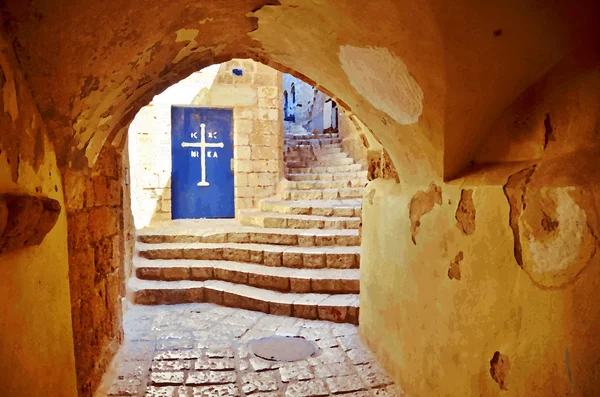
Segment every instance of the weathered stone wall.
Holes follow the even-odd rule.
[[[61,176],[57,166],[53,142],[49,139],[43,122],[13,51],[12,41],[0,30],[0,267],[2,274],[0,281],[0,395],[7,397],[42,395],[73,397],[77,396],[68,282],[67,223]]]
[[[507,162],[477,166],[464,177],[448,183],[434,179],[418,185],[379,178],[369,184],[364,201],[361,264],[361,334],[409,395],[547,396],[562,395],[594,396],[600,383],[600,368],[595,358],[599,357],[600,307],[594,303],[600,298],[599,214],[600,175],[597,171],[600,100],[600,55],[584,51],[569,55],[508,107],[492,128],[481,159]]]
[[[272,68],[250,60],[233,60],[219,65],[214,65],[192,75],[171,87],[162,94],[155,97],[151,104],[141,109],[130,128],[130,152],[132,160],[133,209],[137,228],[143,227],[153,222],[171,218],[171,108],[175,104],[233,108],[233,119],[235,204],[236,210],[256,207],[261,199],[275,195],[277,186],[282,176],[281,162],[283,154],[282,131],[281,74]],[[233,74],[233,69],[241,69],[242,75]]]
[[[67,172],[64,176],[64,186],[66,193],[66,207],[68,219],[69,273],[73,330],[78,389],[80,397],[90,397],[99,384],[104,373],[122,340],[122,316],[121,297],[125,295],[123,286],[126,269],[126,254],[129,262],[132,254],[125,249],[126,243],[131,245],[133,238],[131,231],[125,229],[126,215],[123,210],[129,208],[124,202],[125,178],[122,151],[111,145],[107,145],[101,153],[97,163],[90,173]]]

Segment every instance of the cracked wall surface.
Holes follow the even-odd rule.
[[[0,28],[0,246],[0,268],[3,274],[0,280],[0,380],[3,386],[1,394],[7,396],[29,395],[76,396],[75,366],[71,314],[69,303],[67,235],[67,219],[60,171],[57,166],[53,142],[49,138],[25,78],[5,33]],[[39,383],[40,374],[44,374],[45,381]]]

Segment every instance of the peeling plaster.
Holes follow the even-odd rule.
[[[0,64],[1,72],[3,73],[5,81],[2,88],[3,94],[4,107],[4,111],[9,113],[14,124],[17,119],[19,114],[19,110],[17,94],[15,77],[11,69],[8,64],[8,59],[5,59],[5,57],[0,57]]]
[[[561,288],[574,281],[578,275],[591,261],[598,249],[598,241],[589,224],[586,212],[573,198],[573,194],[578,193],[578,189],[574,187],[545,187],[537,188],[529,186],[536,168],[535,166],[512,175],[504,187],[504,191],[510,205],[509,224],[513,232],[515,258],[518,264],[528,275],[534,284],[541,288]]]
[[[423,109],[423,92],[400,57],[391,54],[387,48],[378,48],[370,47],[362,48],[349,45],[342,45],[339,51],[339,58],[342,66],[352,86],[374,106],[387,114],[400,124],[406,125],[418,122]]]
[[[466,235],[470,235],[475,232],[476,226],[475,220],[476,216],[476,209],[473,202],[473,189],[461,189],[461,195],[460,200],[456,211],[455,218],[457,222],[457,227]]]
[[[411,231],[412,241],[416,246],[416,237],[419,231],[421,217],[429,212],[433,209],[435,204],[442,205],[442,192],[441,187],[436,185],[435,183],[431,183],[427,191],[418,191],[411,200],[409,206],[409,217],[411,224]]]
[[[509,373],[511,365],[508,356],[502,354],[497,350],[490,361],[490,373],[493,380],[499,385],[500,389],[504,391],[508,391],[508,388],[506,384],[506,379]]]

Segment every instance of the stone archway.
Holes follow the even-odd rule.
[[[598,260],[591,249],[598,235],[597,176],[588,170],[595,170],[597,119],[588,109],[596,109],[597,95],[587,89],[597,81],[597,3],[589,0],[576,7],[562,0],[543,7],[533,1],[477,3],[461,1],[449,8],[445,3],[382,0],[370,5],[340,1],[275,1],[203,2],[192,5],[182,0],[170,2],[170,11],[157,1],[90,3],[65,0],[58,2],[6,2],[3,13],[6,36],[2,61],[6,135],[2,136],[4,187],[57,196],[66,209],[46,243],[3,260],[13,265],[5,283],[29,292],[24,310],[35,314],[36,304],[51,302],[52,308],[34,316],[34,324],[22,325],[19,311],[9,310],[9,323],[21,324],[19,335],[4,331],[11,342],[10,362],[31,345],[48,354],[34,364],[7,370],[13,390],[43,393],[46,385],[26,383],[33,373],[44,372],[57,356],[66,369],[72,365],[69,348],[44,350],[67,333],[68,295],[65,270],[70,264],[71,300],[80,390],[89,395],[119,339],[117,299],[119,288],[118,265],[127,253],[124,232],[128,223],[121,199],[128,186],[119,164],[127,126],[139,108],[153,95],[191,71],[235,57],[250,57],[306,78],[329,93],[340,106],[362,119],[386,150],[369,163],[376,179],[365,198],[363,308],[362,332],[387,368],[409,393],[492,394],[499,387],[517,395],[572,390],[580,395],[592,393],[598,381],[596,309],[587,304],[597,299]],[[29,345],[33,334],[25,331],[37,325],[52,332],[37,344]],[[47,254],[57,252],[57,274],[45,273]],[[578,223],[563,222],[565,211],[577,214]],[[21,305],[21,300],[9,294],[5,301]],[[57,170],[61,171],[64,193],[60,193]],[[29,283],[32,274],[40,277],[38,286]],[[551,251],[561,260],[555,261],[544,254]],[[27,271],[14,263],[31,263]],[[513,371],[497,366],[509,362]],[[47,317],[53,311],[61,321]],[[70,383],[63,373],[61,384]],[[540,205],[524,205],[530,199]]]

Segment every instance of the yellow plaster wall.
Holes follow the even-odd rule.
[[[13,192],[25,193],[35,196],[46,196],[58,201],[62,208],[58,221],[40,245],[9,252],[0,256],[0,355],[0,395],[5,397],[40,396],[72,397],[77,395],[76,388],[68,272],[67,231],[67,222],[61,178],[57,165],[53,144],[48,139],[38,111],[31,97],[28,86],[8,43],[0,33],[0,67],[5,81],[1,84],[4,104],[0,109],[11,109],[0,114],[0,125],[2,129],[0,143],[0,193]],[[16,166],[17,173],[13,175],[14,163],[9,163],[9,158],[16,151],[20,160]],[[9,140],[12,136],[18,144],[7,147],[3,139]],[[44,149],[40,152],[34,149],[34,143]]]
[[[477,167],[461,178],[447,183],[433,179],[414,184],[378,179],[369,184],[364,198],[361,263],[361,333],[408,396],[521,396],[536,397],[561,396],[596,396],[600,382],[600,305],[600,258],[598,254],[600,225],[600,176],[597,157],[600,152],[598,114],[600,71],[595,54],[588,51],[586,57],[579,53],[569,55],[538,82],[525,91],[503,114],[491,130],[484,159],[506,159],[530,153],[530,161],[509,161]],[[552,134],[544,133],[546,112],[552,116]],[[493,359],[497,351],[503,358],[502,370]],[[516,129],[521,132],[522,140],[509,139]],[[525,125],[514,122],[531,118]]]

